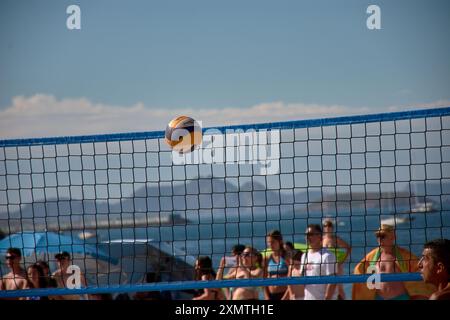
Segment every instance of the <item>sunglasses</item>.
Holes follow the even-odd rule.
[[[18,256],[12,255],[7,256],[5,257],[7,261],[8,260],[12,260],[16,258]]]
[[[384,235],[377,235],[377,238],[381,239],[379,240],[383,240],[387,237]]]
[[[247,257],[252,256],[252,253],[248,252],[245,252],[240,255],[243,257]]]

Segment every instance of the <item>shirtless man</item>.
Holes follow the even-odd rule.
[[[67,269],[71,264],[71,258],[68,252],[64,251],[64,252],[56,254],[55,257],[57,261],[59,268],[58,270],[54,272],[52,276],[55,280],[58,288],[67,288],[67,281],[70,276],[72,276],[72,273],[68,273]],[[77,295],[63,295],[58,297],[58,300],[81,300],[83,296]],[[80,277],[81,286],[86,288],[86,281],[84,276],[81,272]]]
[[[380,254],[378,260],[377,258],[376,267],[377,273],[398,273],[402,271],[396,257],[394,250],[395,246],[395,233],[393,227],[386,225],[382,225],[382,227],[375,233],[380,247]],[[380,282],[381,289],[377,289],[375,300],[409,300],[409,296],[403,282]]]
[[[431,283],[438,289],[431,295],[430,300],[450,300],[450,284],[449,280],[450,274],[450,240],[446,239],[436,239],[425,244],[421,259],[418,264],[422,276],[425,283]]]
[[[375,233],[379,246],[368,253],[356,266],[354,272],[356,274],[367,274],[375,271],[378,273],[404,273],[417,272],[418,258],[408,250],[400,247],[395,244],[395,229],[392,225],[383,224]],[[418,282],[380,282],[380,289],[375,288],[371,288],[365,283],[354,283],[352,290],[352,300],[404,300],[428,298],[431,293],[430,288],[420,281]]]
[[[26,271],[22,269],[20,265],[22,256],[20,249],[16,248],[8,248],[6,255],[6,264],[11,271],[2,278],[0,284],[1,290],[14,290],[29,289]],[[20,300],[24,300],[27,298],[17,298]]]
[[[345,255],[338,263],[338,267],[337,274],[341,276],[344,272],[343,264],[351,253],[351,248],[349,244],[336,235],[333,229],[333,224],[331,220],[326,220],[323,224],[323,233],[322,244],[324,248],[341,248],[345,249]],[[338,295],[337,300],[345,300],[345,292],[342,284],[337,284],[338,291]]]

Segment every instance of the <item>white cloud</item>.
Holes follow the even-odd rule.
[[[416,108],[431,108],[450,105],[450,101],[441,101],[409,107],[399,106],[371,109],[366,107],[356,108],[337,105],[327,105],[275,102],[264,103],[244,108],[216,108],[204,109],[188,108],[184,109],[152,108],[147,107],[140,103],[130,106],[112,106],[94,103],[85,98],[57,100],[53,95],[38,94],[30,97],[19,96],[14,98],[11,106],[0,112],[0,139],[95,134],[164,130],[166,125],[173,117],[185,114],[202,121],[204,127],[239,124],[284,121],[314,118],[318,118],[357,114],[377,113],[387,111],[395,111]]]

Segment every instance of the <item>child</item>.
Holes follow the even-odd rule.
[[[288,285],[288,289],[287,289],[285,294],[282,299],[283,300],[303,300],[304,296],[304,285]],[[300,271],[301,269],[301,263],[302,251],[298,251],[293,255],[292,259],[292,263],[289,267],[288,276],[293,277],[300,277],[301,275]]]

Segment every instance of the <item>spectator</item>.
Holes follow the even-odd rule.
[[[307,226],[306,235],[306,239],[308,247],[308,251],[304,253],[301,259],[301,274],[305,276],[323,276],[336,275],[337,271],[336,259],[334,254],[322,246],[322,230],[320,225],[312,224]],[[305,291],[304,300],[331,300],[333,296],[336,286],[336,284],[309,284],[305,286]]]
[[[341,248],[345,250],[345,255],[338,260],[338,265],[337,274],[341,276],[344,272],[343,264],[346,260],[351,252],[351,248],[349,244],[336,235],[333,224],[331,220],[326,220],[323,224],[323,237],[322,244],[324,248],[330,248],[330,250],[335,249]],[[337,300],[345,300],[345,294],[344,289],[342,284],[337,284],[338,293]],[[338,258],[336,250],[336,258]]]
[[[234,274],[230,278],[238,279],[263,278],[263,271],[261,267],[262,261],[262,256],[254,247],[246,246],[241,255],[237,257],[237,267],[232,270]],[[259,292],[257,287],[238,287],[233,289],[230,295],[230,300],[259,300]],[[218,271],[217,278],[221,281],[224,267],[224,261],[222,258],[221,264]]]
[[[283,298],[283,300],[304,300],[304,285],[288,285],[288,288]],[[292,262],[289,267],[289,269],[288,276],[293,277],[300,277],[301,275],[301,258],[303,254],[303,252],[301,251],[297,251],[292,258]]]
[[[6,255],[6,264],[10,271],[9,273],[4,276],[1,280],[0,287],[1,290],[14,290],[29,289],[29,284],[27,278],[26,272],[22,269],[21,264],[21,259],[22,257],[21,250],[17,248],[8,248]],[[20,300],[24,300],[27,298],[17,298]]]
[[[47,262],[43,260],[40,260],[35,263],[39,266],[40,266],[44,274],[45,279],[47,282],[47,287],[52,288],[56,288],[57,286],[56,280],[52,278],[49,266]]]
[[[35,263],[27,268],[27,272],[29,285],[29,288],[34,289],[43,288],[47,288],[47,281],[44,272],[39,264]],[[49,297],[43,296],[36,296],[29,298],[29,300],[49,300]]]
[[[231,252],[231,257],[222,257],[222,258],[220,262],[220,266],[223,266],[223,268],[228,268],[228,271],[226,275],[223,275],[224,269],[220,269],[219,271],[221,271],[220,275],[220,279],[228,279],[235,278],[236,276],[236,270],[238,257],[241,255],[245,248],[245,246],[241,244],[237,244],[232,247]],[[231,300],[231,293],[229,288],[223,288],[227,300]]]
[[[285,242],[283,246],[286,253],[286,255],[291,261],[292,259],[292,258],[296,252],[296,251],[292,242],[288,241],[286,242]]]
[[[283,246],[283,239],[281,234],[279,230],[274,230],[267,234],[266,239],[267,245],[269,249],[265,257],[263,262],[264,268],[264,273],[265,277],[269,278],[273,278],[286,277],[288,273],[288,266],[290,262],[287,256]],[[281,300],[287,290],[287,286],[282,286],[277,285],[273,286],[264,286],[264,295],[266,300]]]
[[[195,280],[199,280],[208,281],[215,280],[216,274],[212,267],[212,262],[210,258],[206,256],[201,256],[196,260],[195,267]],[[220,288],[206,288],[200,290],[192,300],[224,300],[225,296]]]
[[[367,254],[364,259],[357,264],[354,270],[354,274],[361,274],[372,273],[372,270],[368,270],[369,267],[373,267],[377,273],[393,273],[418,272],[418,260],[416,256],[409,251],[400,247],[395,244],[396,238],[394,226],[383,224],[375,233],[379,246]],[[420,282],[379,282],[379,289],[369,289],[366,283],[357,283],[353,284],[352,297],[355,300],[395,300],[426,299],[431,295],[432,291],[430,286],[426,286]]]
[[[67,281],[72,274],[68,272],[68,269],[71,264],[71,258],[68,252],[64,251],[55,255],[55,259],[56,259],[59,267],[57,271],[54,272],[52,276],[55,280],[58,288],[67,288]],[[56,298],[59,300],[76,300],[87,299],[79,295],[63,295]],[[80,272],[80,280],[82,288],[87,286],[87,284],[84,275]]]
[[[232,275],[236,276],[236,272],[235,268],[236,268],[239,256],[241,255],[245,248],[245,246],[241,244],[237,244],[232,247],[231,252],[231,257],[225,257],[220,260],[225,260],[224,262],[226,267],[229,267],[228,273],[223,277],[226,279],[232,278]],[[229,266],[227,266],[228,259],[226,258],[234,258],[232,262]]]
[[[430,300],[450,300],[450,284],[449,280],[450,276],[450,240],[446,239],[436,239],[425,244],[421,259],[418,264],[418,267],[425,283],[433,284],[438,289],[431,295]]]

